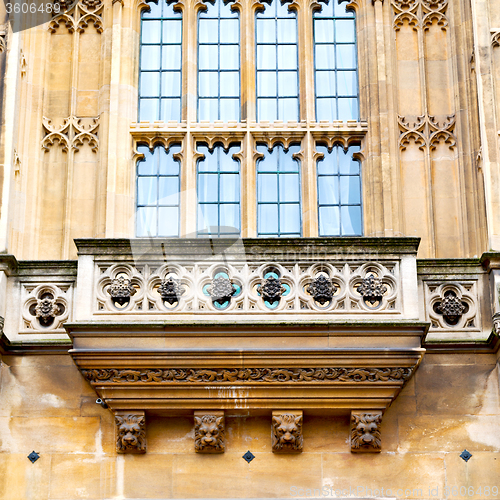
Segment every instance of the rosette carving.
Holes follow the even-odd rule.
[[[362,282],[356,289],[358,293],[362,296],[364,300],[372,306],[376,306],[381,301],[383,296],[387,291],[387,286],[383,284],[382,280],[374,275],[375,274],[370,274],[362,280]]]
[[[279,301],[282,295],[286,292],[286,288],[282,284],[280,279],[270,276],[262,281],[262,283],[258,286],[257,290],[263,298],[263,299],[271,304],[273,304]]]
[[[162,300],[172,305],[178,302],[180,298],[186,291],[186,286],[182,285],[181,281],[170,276],[162,281],[158,289]]]
[[[131,297],[136,293],[135,289],[132,285],[132,283],[130,279],[124,276],[117,276],[108,287],[107,291],[112,298],[115,303],[123,306],[129,302]]]
[[[323,306],[331,301],[336,290],[337,290],[337,286],[333,283],[331,279],[321,274],[312,281],[312,283],[307,286],[307,291],[314,299],[317,302]]]
[[[222,305],[223,304],[231,300],[231,298],[237,291],[236,287],[232,284],[230,279],[222,276],[218,276],[213,279],[211,285],[207,289],[207,290],[213,301]]]

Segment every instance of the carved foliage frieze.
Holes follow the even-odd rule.
[[[324,368],[245,368],[241,369],[221,368],[210,369],[182,368],[147,369],[143,370],[129,369],[102,369],[82,370],[83,376],[93,384],[150,384],[155,383],[159,384],[170,383],[180,384],[193,383],[236,383],[240,384],[271,383],[281,384],[290,383],[307,383],[311,382],[328,383],[334,382],[343,383],[365,383],[394,382],[403,385],[410,379],[414,371],[414,367],[382,368],[358,368],[326,367]]]
[[[400,290],[399,262],[337,263],[332,262],[312,265],[250,264],[246,263],[218,264],[201,263],[165,264],[146,264],[139,266],[129,263],[96,265],[97,285],[97,312],[115,312],[119,310],[155,314],[166,312],[234,312],[258,313],[274,311],[294,311],[302,313],[341,312],[399,312]],[[130,288],[123,305],[111,300],[112,282],[118,278],[120,273]]]
[[[400,134],[399,139],[399,148],[403,151],[412,143],[418,146],[422,151],[426,151],[435,149],[439,143],[446,143],[451,150],[456,146],[457,140],[455,134],[455,115],[449,115],[440,120],[433,116],[429,115],[424,115],[410,118],[398,115],[398,121]]]
[[[22,331],[31,333],[42,332],[64,331],[63,326],[64,322],[68,320],[71,308],[71,299],[72,289],[70,285],[41,284],[39,285],[28,283],[24,283],[22,287],[23,306],[22,313],[22,318],[23,324]]]
[[[424,288],[425,304],[427,320],[431,322],[431,330],[480,330],[480,324],[477,290],[477,281],[465,281],[444,282],[424,281]]]
[[[303,448],[303,434],[302,430],[303,424],[303,416],[302,411],[284,412],[273,411],[272,416],[272,451],[276,453],[295,453],[302,452]]]
[[[382,420],[382,412],[363,412],[351,411],[351,452],[381,452],[381,436],[380,427]]]
[[[405,23],[417,30],[422,28],[427,30],[433,23],[445,30],[449,27],[449,21],[447,16],[448,0],[391,0],[394,15],[393,26],[395,30],[399,30]]]
[[[77,2],[69,0],[54,0],[54,4],[59,8],[53,10],[53,17],[49,24],[49,32],[54,33],[63,25],[70,33],[74,33],[75,31],[82,32],[92,24],[98,33],[103,33],[102,13],[104,5],[103,0],[81,0]]]
[[[116,412],[115,419],[117,434],[116,449],[117,453],[146,453],[146,438],[145,415],[143,411],[138,411],[136,412]]]
[[[77,152],[86,142],[93,152],[97,152],[99,145],[98,133],[99,123],[99,117],[91,118],[80,118],[75,116],[71,116],[63,119],[61,123],[55,124],[50,119],[43,117],[42,123],[45,134],[41,144],[43,149],[47,151],[56,143],[61,146],[63,152],[67,152],[71,149]]]
[[[225,428],[224,411],[195,411],[194,414],[195,428],[195,451],[199,453],[223,453],[225,450]]]

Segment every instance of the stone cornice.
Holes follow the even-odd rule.
[[[18,262],[16,258],[12,255],[8,254],[0,254],[0,271],[6,272],[7,276],[8,276],[16,272],[18,267]]]

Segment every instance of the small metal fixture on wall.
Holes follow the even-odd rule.
[[[247,451],[242,457],[243,459],[247,461],[247,463],[249,463],[256,457],[249,451]]]
[[[40,456],[37,452],[33,451],[26,457],[34,464],[34,463],[40,458]]]

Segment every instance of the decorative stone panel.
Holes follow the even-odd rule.
[[[351,411],[351,452],[381,452],[381,436],[380,427],[382,420],[382,412],[377,411],[371,412],[365,412]]]
[[[303,434],[302,430],[303,424],[303,415],[302,411],[289,411],[285,412],[273,411],[272,416],[272,451],[276,453],[298,453],[303,451]]]
[[[223,453],[225,450],[225,426],[224,411],[194,411],[195,431],[195,451],[199,453]]]
[[[117,453],[146,453],[146,428],[145,415],[144,411],[117,411],[115,414],[115,420],[117,431],[117,436],[116,449]]]

